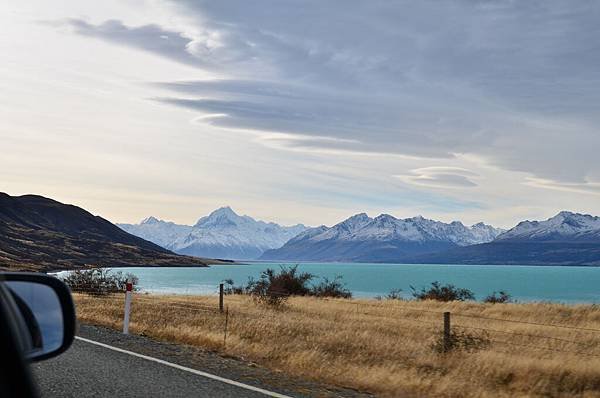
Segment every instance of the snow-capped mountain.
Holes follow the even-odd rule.
[[[600,217],[563,211],[555,216],[544,221],[523,221],[513,228],[501,234],[494,240],[488,243],[459,247],[436,253],[419,256],[411,262],[430,263],[487,264],[548,265],[593,265],[600,266]]]
[[[265,250],[279,248],[291,238],[304,231],[306,227],[300,224],[288,227],[269,222],[258,221],[248,216],[241,216],[237,214],[229,207],[224,207],[213,211],[210,215],[200,218],[196,224],[192,226],[175,224],[150,217],[138,224],[116,224],[127,232],[158,244],[170,250],[183,254],[205,257],[244,260],[257,259]]]
[[[481,223],[466,226],[459,222],[444,223],[419,216],[400,220],[386,213],[373,218],[364,213],[357,214],[331,227],[323,226],[308,229],[302,225],[284,227],[238,215],[227,206],[201,218],[192,226],[175,224],[151,217],[138,224],[118,224],[126,231],[179,253],[214,258],[302,261],[338,261],[472,264],[521,264],[600,265],[600,217],[564,211],[544,221],[524,221],[507,231]]]
[[[600,217],[598,217],[565,211],[562,211],[555,216],[544,221],[524,221],[508,231],[498,236],[497,240],[542,240],[546,241],[553,240],[586,241],[593,240],[600,241]]]
[[[165,248],[169,248],[170,244],[177,239],[190,233],[193,227],[185,225],[181,225],[161,220],[154,217],[148,217],[140,222],[139,224],[118,224],[116,225],[127,232],[157,244]]]
[[[292,239],[279,249],[271,250],[264,253],[261,259],[280,260],[338,261],[399,261],[418,254],[442,250],[453,247],[489,242],[504,231],[481,223],[468,227],[457,221],[448,224],[442,222],[426,219],[420,216],[406,219],[398,219],[386,213],[372,218],[361,212],[330,228],[324,226],[309,229]]]

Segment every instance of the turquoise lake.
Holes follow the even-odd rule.
[[[434,281],[453,284],[458,287],[467,288],[474,292],[479,301],[494,291],[505,290],[517,301],[548,301],[570,303],[600,303],[600,267],[519,266],[434,265],[376,264],[353,263],[300,263],[299,269],[319,277],[332,278],[340,274],[347,288],[351,290],[355,297],[366,297],[385,296],[391,289],[401,288],[407,299],[411,297],[410,285],[418,289]],[[217,292],[218,284],[225,279],[233,279],[236,285],[245,283],[250,276],[257,278],[265,268],[278,268],[281,263],[251,263],[236,265],[218,265],[207,268],[119,268],[124,272],[130,272],[139,277],[139,287],[144,291],[156,293],[195,294],[213,294]]]

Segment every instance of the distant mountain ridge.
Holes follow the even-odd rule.
[[[450,248],[488,242],[496,238],[503,230],[481,223],[468,227],[457,221],[447,223],[426,219],[420,216],[404,219],[398,219],[388,214],[382,214],[372,219],[366,213],[359,213],[331,227],[322,226],[306,230],[286,243],[283,247],[265,252],[260,258],[266,260],[331,261],[362,261],[385,262],[401,262],[416,255],[445,250]]]
[[[500,235],[497,239],[506,241],[511,240],[521,240],[550,241],[554,240],[585,241],[600,241],[600,217],[565,211],[562,211],[555,216],[544,221],[523,221],[513,228],[506,232]]]
[[[281,227],[276,224],[257,221],[247,216],[240,216],[226,206],[201,219],[193,226],[180,225],[159,220],[151,217],[136,226],[120,225],[124,229],[178,253],[223,258],[292,261],[323,261],[475,264],[499,264],[600,265],[600,217],[563,211],[545,221],[522,221],[509,230],[504,230],[482,223],[466,226],[458,221],[446,223],[424,218],[420,216],[400,219],[385,213],[373,218],[364,213],[357,214],[331,227],[323,226],[308,229],[302,225],[291,227]]]
[[[581,265],[600,266],[600,217],[563,211],[544,221],[523,221],[513,228],[500,235],[494,240],[488,243],[462,247],[414,257],[409,261],[419,263],[496,264],[537,265]]]
[[[177,253],[195,256],[244,260],[251,260],[259,258],[266,250],[280,247],[289,240],[307,228],[301,224],[287,227],[271,222],[256,220],[248,216],[240,216],[229,207],[222,207],[199,219],[193,226],[177,224],[160,220],[150,216],[139,224],[116,224],[121,228],[128,232],[153,242]]]
[[[121,266],[205,266],[210,260],[177,255],[157,245],[127,233],[101,217],[95,216],[77,206],[67,205],[38,195],[11,196],[0,192],[0,268],[15,270],[73,269],[88,266],[116,267]]]

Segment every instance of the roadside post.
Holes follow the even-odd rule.
[[[124,314],[123,329],[123,334],[128,334],[129,330],[129,325],[131,306],[132,297],[133,285],[131,278],[128,278],[126,283],[125,306]]]
[[[451,331],[450,316],[450,312],[444,312],[443,315],[444,324],[443,335],[443,340],[444,352],[446,352],[450,351],[451,347]]]
[[[220,283],[219,288],[219,310],[222,314],[224,311],[224,284],[222,283]]]
[[[226,345],[227,334],[228,324],[229,312],[228,307],[228,305],[225,311],[225,316],[224,333],[224,348]]]

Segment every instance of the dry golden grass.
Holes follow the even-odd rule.
[[[304,297],[291,298],[282,309],[272,309],[256,303],[246,296],[225,296],[225,302],[229,309],[227,339],[224,345],[225,316],[208,309],[217,309],[217,296],[160,296],[136,294],[133,301],[130,330],[158,339],[203,347],[239,357],[294,375],[370,392],[383,396],[421,396],[454,397],[565,396],[600,397],[600,332],[508,322],[462,316],[457,314],[491,318],[499,318],[600,330],[600,307],[591,305],[519,304],[444,303],[385,300],[328,300]],[[75,294],[78,316],[81,321],[121,329],[123,312],[123,295],[106,299]],[[438,353],[431,348],[441,335],[443,311],[451,311],[453,328],[486,338],[490,343],[485,348],[470,352],[460,350],[444,354]]]

